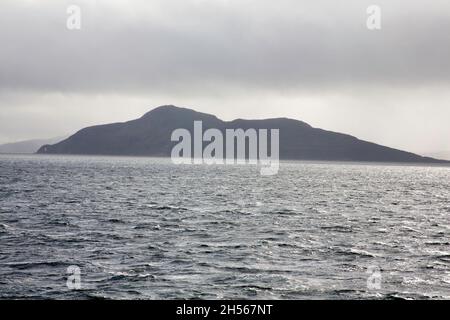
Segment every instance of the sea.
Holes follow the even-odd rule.
[[[326,299],[450,299],[450,167],[392,164],[282,161],[277,175],[263,177],[255,165],[176,165],[166,158],[32,155],[0,155],[0,299]]]

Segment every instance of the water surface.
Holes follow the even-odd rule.
[[[255,166],[205,166],[173,165],[169,159],[105,157],[1,155],[0,160],[0,298],[36,298],[75,299],[96,298],[132,299],[175,299],[186,298],[217,299],[242,298],[257,299],[450,298],[450,168],[377,164],[282,162],[278,176],[261,176]],[[81,290],[69,290],[66,285],[67,269],[71,264],[81,268]],[[379,285],[370,286],[373,270],[380,270]]]

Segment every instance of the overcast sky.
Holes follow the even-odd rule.
[[[160,105],[173,104],[215,114],[226,121],[236,118],[264,118],[282,116],[300,119],[316,127],[352,134],[363,139],[419,153],[450,150],[450,0],[347,0],[343,2],[332,0],[300,1],[296,0],[75,0],[0,0],[0,143],[33,138],[46,138],[69,134],[88,125],[133,119]],[[81,30],[67,30],[67,7],[73,3],[81,8]],[[366,25],[368,6],[374,4],[381,8],[381,30],[369,30]]]

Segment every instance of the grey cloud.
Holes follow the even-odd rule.
[[[450,150],[450,129],[448,125],[450,96],[450,2],[446,0],[427,1],[423,0],[349,0],[342,2],[331,0],[302,1],[296,0],[50,0],[1,0],[0,8],[0,142],[65,135],[87,125],[132,119],[158,105],[171,103],[215,114],[225,119],[285,116],[304,120],[318,127],[349,133],[368,140],[414,151]],[[382,8],[382,30],[369,32],[366,27],[366,8],[374,3]],[[72,3],[82,8],[82,29],[77,31],[66,30],[67,8]]]
[[[293,1],[213,1],[139,1],[133,2],[133,10],[127,11],[127,3],[120,1],[97,1],[95,5],[86,1],[51,1],[45,5],[37,4],[25,6],[16,1],[2,3],[0,36],[6,44],[0,54],[0,88],[8,89],[94,92],[98,91],[153,92],[176,90],[202,90],[206,87],[230,88],[243,86],[273,90],[293,90],[306,87],[317,88],[356,84],[378,85],[382,84],[415,85],[446,83],[450,82],[450,3],[446,1],[435,1],[429,4],[422,1],[377,1],[382,9],[382,31],[368,31],[365,26],[369,1],[346,1],[345,7],[335,1],[316,1],[312,3]],[[69,31],[65,29],[66,9],[68,3],[79,4],[82,9],[82,31]]]

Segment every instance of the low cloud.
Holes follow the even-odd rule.
[[[401,147],[410,148],[413,144],[408,137],[416,137],[415,151],[430,146],[427,140],[417,138],[427,134],[433,138],[435,148],[450,148],[442,135],[449,136],[450,130],[439,120],[450,117],[447,92],[450,82],[450,2],[441,0],[431,2],[390,0],[376,1],[382,11],[381,30],[371,31],[366,28],[367,8],[373,1],[346,0],[345,5],[331,0],[326,1],[196,0],[133,1],[111,0],[31,1],[3,0],[0,6],[0,38],[3,43],[0,52],[0,142],[35,136],[59,135],[88,124],[131,118],[159,104],[176,103],[229,118],[241,116],[266,117],[280,113],[310,121],[313,125],[344,131],[376,141]],[[81,30],[66,29],[67,7],[73,4],[81,6]],[[381,119],[379,129],[366,126],[369,119]],[[41,127],[38,120],[52,120],[53,128]],[[17,120],[25,124],[23,128],[13,125]]]

